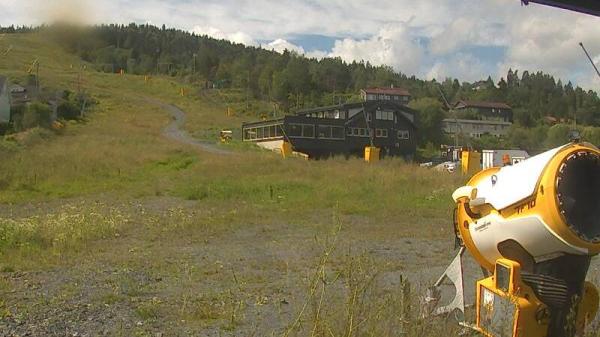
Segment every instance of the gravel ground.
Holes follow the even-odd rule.
[[[314,224],[272,223],[213,229],[193,229],[171,232],[163,232],[147,229],[140,223],[118,238],[90,243],[83,251],[63,256],[59,261],[31,270],[5,271],[0,274],[0,289],[5,311],[0,322],[0,336],[279,336],[296,317],[307,299],[308,286],[323,250],[323,241],[333,230],[322,215],[314,215]],[[377,289],[388,292],[396,292],[401,278],[410,279],[417,293],[437,279],[455,254],[452,238],[439,240],[415,237],[396,229],[397,224],[373,224],[360,217],[346,217],[337,242],[337,247],[327,266],[332,272],[347,264],[349,258],[366,257],[368,266],[379,270]],[[201,208],[201,204],[170,198],[151,198],[129,203],[114,201],[124,207],[142,207],[148,215],[163,213],[175,205],[190,210]],[[33,212],[42,213],[53,208],[37,204],[0,208],[0,216]],[[473,278],[479,270],[468,263],[467,276]],[[424,235],[431,235],[431,230],[424,230]]]

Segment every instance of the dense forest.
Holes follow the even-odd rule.
[[[538,133],[546,135],[548,118],[570,125],[575,119],[579,125],[600,126],[600,99],[596,92],[584,90],[545,73],[511,70],[496,83],[491,78],[473,83],[464,82],[449,78],[440,83],[434,80],[427,81],[398,72],[387,66],[375,66],[366,61],[347,63],[338,58],[311,59],[288,51],[281,53],[254,46],[247,46],[175,29],[145,25],[105,25],[79,30],[55,26],[37,28],[19,27],[0,28],[0,32],[13,33],[44,29],[56,31],[60,34],[53,34],[65,48],[96,66],[98,70],[114,72],[122,70],[136,74],[164,74],[181,77],[189,81],[216,88],[245,88],[257,99],[277,102],[286,111],[355,100],[360,89],[373,86],[394,86],[408,89],[414,97],[413,105],[422,111],[422,143],[439,143],[443,141],[439,129],[445,106],[440,94],[440,88],[450,102],[462,99],[506,102],[514,108],[516,132],[519,136],[519,140],[508,145],[524,147],[538,144],[540,139],[522,140],[535,134],[532,130],[543,128]]]

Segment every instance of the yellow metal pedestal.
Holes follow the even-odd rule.
[[[365,150],[364,157],[366,162],[375,162],[379,161],[380,157],[380,149],[376,147],[366,147]]]
[[[293,149],[291,143],[287,142],[283,142],[283,143],[281,146],[281,153],[284,158],[287,158],[293,155]]]
[[[481,161],[481,154],[475,151],[463,151],[462,154],[461,159],[462,173],[466,175],[473,175],[482,170]]]

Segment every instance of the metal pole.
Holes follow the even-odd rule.
[[[40,68],[39,60],[36,64],[36,84],[37,94],[39,95],[40,86],[39,73],[39,66]]]
[[[582,42],[579,43],[579,44],[595,70],[599,78],[600,76],[600,72],[598,68],[596,66],[594,62],[590,56],[588,52],[584,46]]]
[[[193,75],[195,75],[196,71],[196,61],[197,55],[195,52],[193,55]]]
[[[449,110],[454,115],[455,123],[454,137],[455,143],[455,149],[458,148],[458,134],[459,126],[458,122],[457,113],[451,106],[447,100],[443,92],[440,87],[439,85],[437,88],[441,96]]]

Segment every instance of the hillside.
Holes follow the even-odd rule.
[[[535,153],[563,142],[572,124],[576,121],[587,140],[600,144],[600,131],[591,127],[600,126],[600,99],[595,92],[585,90],[541,72],[531,73],[525,70],[511,70],[496,83],[490,78],[472,83],[449,78],[441,83],[411,77],[384,66],[375,66],[361,62],[346,63],[338,59],[310,59],[288,52],[281,54],[256,47],[249,47],[173,29],[131,24],[127,26],[119,25],[106,25],[84,29],[76,29],[57,26],[37,29],[64,50],[81,57],[92,70],[113,73],[123,70],[128,75],[165,76],[173,81],[187,84],[192,97],[202,96],[204,102],[218,108],[219,114],[203,113],[195,103],[187,107],[192,113],[186,128],[200,138],[214,138],[219,128],[238,128],[241,120],[256,120],[263,116],[279,116],[302,108],[356,101],[361,88],[376,86],[392,86],[407,88],[413,96],[413,107],[422,112],[418,120],[420,132],[419,144],[423,148],[434,148],[443,143],[453,143],[440,132],[443,117],[450,117],[439,94],[440,88],[450,102],[462,99],[483,101],[506,102],[513,108],[515,124],[507,138],[500,140],[490,136],[479,139],[462,138],[461,142],[479,148],[522,148]],[[550,129],[548,118],[565,123]],[[21,30],[4,28],[8,36]],[[224,118],[228,110],[235,118]]]
[[[233,98],[241,96],[235,90],[201,93],[171,77],[153,76],[147,83],[143,75],[119,75],[94,71],[92,66],[67,53],[42,34],[8,34],[2,42],[14,46],[0,66],[0,72],[15,81],[24,80],[28,64],[39,58],[41,86],[76,91],[78,85],[97,101],[84,120],[71,122],[58,133],[38,128],[19,135],[20,141],[5,140],[0,168],[0,331],[13,335],[92,334],[133,336],[180,335],[304,335],[313,325],[300,324],[315,313],[304,304],[314,301],[318,278],[314,271],[349,275],[333,282],[323,302],[318,330],[343,331],[349,326],[339,314],[340,304],[357,311],[364,322],[357,330],[386,333],[399,328],[394,310],[402,303],[394,290],[399,285],[374,286],[388,279],[399,279],[404,270],[400,260],[417,259],[429,265],[446,263],[442,255],[451,248],[451,240],[436,240],[436,257],[401,252],[400,246],[453,235],[447,220],[450,216],[450,193],[461,177],[444,176],[394,160],[368,167],[359,159],[312,162],[296,159],[285,161],[271,153],[254,150],[238,142],[219,148],[211,133],[222,127],[231,127],[256,116],[226,116],[222,95]],[[167,137],[164,131],[172,122],[172,104],[185,112],[191,128],[207,139],[209,145],[231,153],[225,155]],[[349,288],[378,295],[355,304],[346,304],[343,280],[352,280]],[[398,263],[389,263],[388,250],[396,251]],[[382,252],[367,257],[363,253],[374,248]],[[376,312],[368,309],[384,305],[390,309]],[[413,221],[410,215],[419,212],[420,219]],[[189,94],[180,96],[182,86]],[[427,327],[435,334],[437,327]]]
[[[352,100],[359,90],[366,87],[392,85],[408,89],[415,98],[433,97],[439,99],[438,84],[434,81],[426,81],[397,72],[386,66],[373,66],[368,63],[356,62],[348,64],[338,59],[325,58],[321,60],[310,59],[288,52],[281,54],[256,47],[249,47],[169,28],[130,24],[130,25],[105,25],[74,32],[70,28],[67,33],[60,31],[62,27],[48,28],[44,30],[58,30],[61,34],[58,40],[63,47],[104,71],[123,69],[129,73],[138,74],[153,74],[157,72],[187,78],[193,81],[208,81],[220,87],[230,87],[248,90],[252,97],[276,101],[283,106],[284,110],[330,104],[338,101]],[[461,99],[475,100],[503,101],[520,111],[516,121],[524,126],[533,126],[543,117],[571,118],[577,113],[581,123],[600,126],[600,100],[595,92],[587,91],[541,72],[532,73],[525,69],[510,71],[496,83],[489,78],[470,83],[450,78],[440,84],[450,102]]]
[[[420,320],[411,310],[403,321],[398,316],[406,308],[419,308],[419,296],[442,273],[454,252],[451,193],[465,181],[463,176],[437,172],[392,158],[369,166],[359,158],[310,161],[294,158],[286,160],[237,141],[227,145],[216,144],[216,132],[222,128],[238,128],[242,121],[259,119],[260,110],[243,110],[250,102],[255,108],[266,102],[258,98],[246,102],[245,90],[236,87],[208,91],[180,76],[105,73],[95,69],[96,65],[73,55],[43,33],[6,34],[0,45],[13,47],[0,64],[0,73],[17,82],[26,80],[28,65],[39,59],[41,86],[55,90],[85,91],[95,102],[83,119],[69,122],[58,132],[38,127],[0,140],[0,335],[71,336],[396,336],[402,330],[410,336],[461,336],[461,331],[452,320]],[[467,282],[479,274],[479,269],[466,266]],[[195,138],[180,134],[181,123]],[[412,285],[413,293],[402,295]]]

